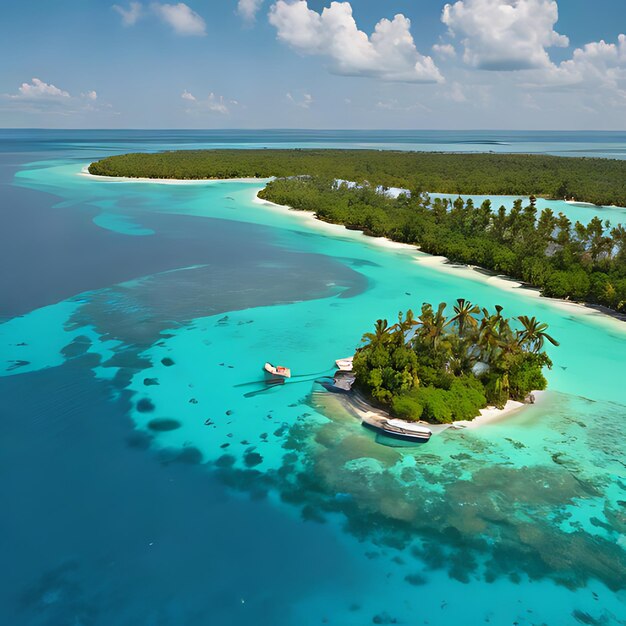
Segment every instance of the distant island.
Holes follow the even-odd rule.
[[[88,166],[91,174],[103,176],[192,180],[245,177],[274,178],[259,194],[260,198],[298,210],[312,211],[319,219],[418,247],[426,253],[444,256],[454,262],[478,266],[525,282],[540,289],[543,295],[603,306],[619,313],[626,313],[626,227],[620,224],[613,226],[595,216],[588,224],[572,223],[566,214],[544,209],[539,215],[535,195],[626,205],[626,161],[529,155],[416,153],[361,150],[214,150],[127,154],[105,158]],[[426,192],[477,194],[519,194],[531,197],[527,204],[518,199],[511,210],[493,208],[489,199],[476,207],[472,201],[431,199]],[[395,196],[384,192],[392,185],[404,190]]]
[[[432,423],[446,423],[473,419],[489,404],[502,409],[510,399],[528,403],[532,391],[546,389],[547,383],[542,371],[544,367],[552,367],[552,362],[543,349],[546,342],[558,345],[557,341],[547,333],[548,327],[534,317],[520,316],[515,320],[519,327],[514,329],[512,320],[502,315],[502,307],[496,306],[493,313],[462,298],[454,304],[452,317],[445,316],[447,305],[442,302],[435,311],[431,304],[425,303],[416,318],[412,310],[399,314],[397,323],[389,327],[387,320],[378,319],[374,331],[363,335],[363,346],[357,349],[353,362],[356,384],[372,402],[387,409],[393,416],[409,421],[423,420]]]
[[[91,174],[104,176],[171,179],[280,178],[307,175],[333,180],[337,179],[359,182],[366,181],[373,186],[406,188],[412,192],[422,192],[477,195],[492,195],[539,196],[605,205],[626,206],[626,160],[617,160],[520,154],[436,153],[380,150],[290,149],[229,149],[225,150],[183,150],[153,153],[133,153],[108,157],[91,164],[88,169]]]

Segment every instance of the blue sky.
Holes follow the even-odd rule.
[[[196,0],[163,2],[118,0],[32,0],[3,4],[0,33],[0,127],[135,128],[253,128],[620,129],[626,129],[626,2],[622,0],[471,0],[353,0],[344,3],[325,0]]]

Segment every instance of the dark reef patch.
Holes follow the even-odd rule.
[[[262,463],[263,458],[258,452],[252,451],[247,451],[244,456],[244,462],[247,467],[251,468],[256,466]]]
[[[141,398],[137,403],[136,408],[138,412],[143,413],[147,413],[155,411],[155,406],[151,400],[147,398]]]
[[[181,423],[175,419],[167,418],[157,418],[148,422],[148,429],[158,432],[165,432],[175,430],[181,427]]]
[[[64,357],[68,358],[72,358],[83,355],[88,351],[92,344],[91,338],[81,335],[75,338],[72,342],[64,347],[61,351]]]
[[[416,455],[416,466],[396,466],[402,455],[397,449],[380,446],[349,423],[328,413],[331,421],[323,424],[298,421],[290,425],[284,423],[273,434],[284,439],[282,467],[262,474],[236,468],[234,459],[217,461],[221,479],[234,488],[251,492],[258,488],[260,480],[280,493],[281,500],[300,508],[303,519],[321,521],[330,513],[344,516],[346,530],[361,540],[413,554],[425,573],[410,575],[409,584],[424,584],[428,570],[445,570],[451,578],[466,583],[475,580],[493,581],[505,578],[515,583],[527,576],[532,580],[547,579],[571,589],[583,587],[592,579],[598,579],[614,591],[624,586],[619,573],[626,570],[626,556],[611,540],[582,531],[564,532],[559,525],[569,517],[568,509],[579,502],[603,496],[601,486],[579,471],[573,473],[568,466],[551,464],[524,467],[513,467],[507,457],[494,465],[492,452],[498,444],[460,433],[454,435],[463,442],[464,451],[448,458],[431,453]],[[593,525],[607,532],[622,528],[619,511],[606,504],[604,512],[607,524],[597,519]],[[503,444],[522,449],[514,439]],[[560,408],[567,415],[566,404]]]

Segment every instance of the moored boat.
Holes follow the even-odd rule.
[[[372,421],[364,419],[362,422],[363,426],[389,437],[406,441],[412,441],[418,443],[425,443],[431,438],[432,432],[429,428],[416,424],[411,423],[396,419],[383,419]]]
[[[289,368],[282,366],[275,366],[268,362],[266,362],[263,369],[271,378],[286,379],[291,378],[291,371]]]
[[[341,371],[351,372],[353,369],[353,357],[346,357],[348,358],[339,359],[335,361],[336,367]]]

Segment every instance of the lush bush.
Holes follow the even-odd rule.
[[[477,378],[467,377],[454,381],[448,390],[429,386],[421,386],[394,398],[391,407],[394,414],[410,421],[424,420],[433,423],[450,423],[454,421],[474,419],[486,404],[486,400],[482,384]]]
[[[425,408],[418,398],[415,390],[393,397],[391,408],[393,413],[400,418],[410,421],[419,421],[422,417]]]
[[[364,345],[357,349],[354,359],[354,370],[358,387],[377,403],[387,407],[393,415],[411,421],[424,420],[435,424],[474,419],[488,403],[503,407],[510,398],[524,401],[531,391],[545,389],[547,383],[542,370],[553,365],[543,348],[545,342],[559,345],[546,331],[547,325],[526,316],[517,317],[521,327],[514,330],[510,320],[502,315],[502,308],[497,306],[494,315],[460,298],[454,308],[455,315],[449,319],[445,315],[446,304],[441,303],[435,312],[431,304],[424,304],[417,319],[411,311],[399,315],[397,324],[389,326],[386,320],[378,320],[374,331],[363,336]],[[476,316],[482,312],[482,319]]]
[[[470,376],[466,376],[462,378],[455,380],[447,393],[447,401],[452,411],[453,421],[470,420],[477,416],[480,410],[486,406],[487,402],[483,385],[477,378]]]
[[[522,353],[515,360],[512,364],[509,373],[509,392],[512,399],[520,401],[525,401],[530,393],[535,390],[544,390],[547,386],[547,381],[542,371],[543,367],[547,366],[551,367],[552,363],[546,354]]]
[[[451,423],[453,420],[453,411],[449,402],[449,393],[444,390],[433,387],[420,387],[412,392],[417,402],[423,406],[423,411],[422,415],[424,420],[433,423]]]

